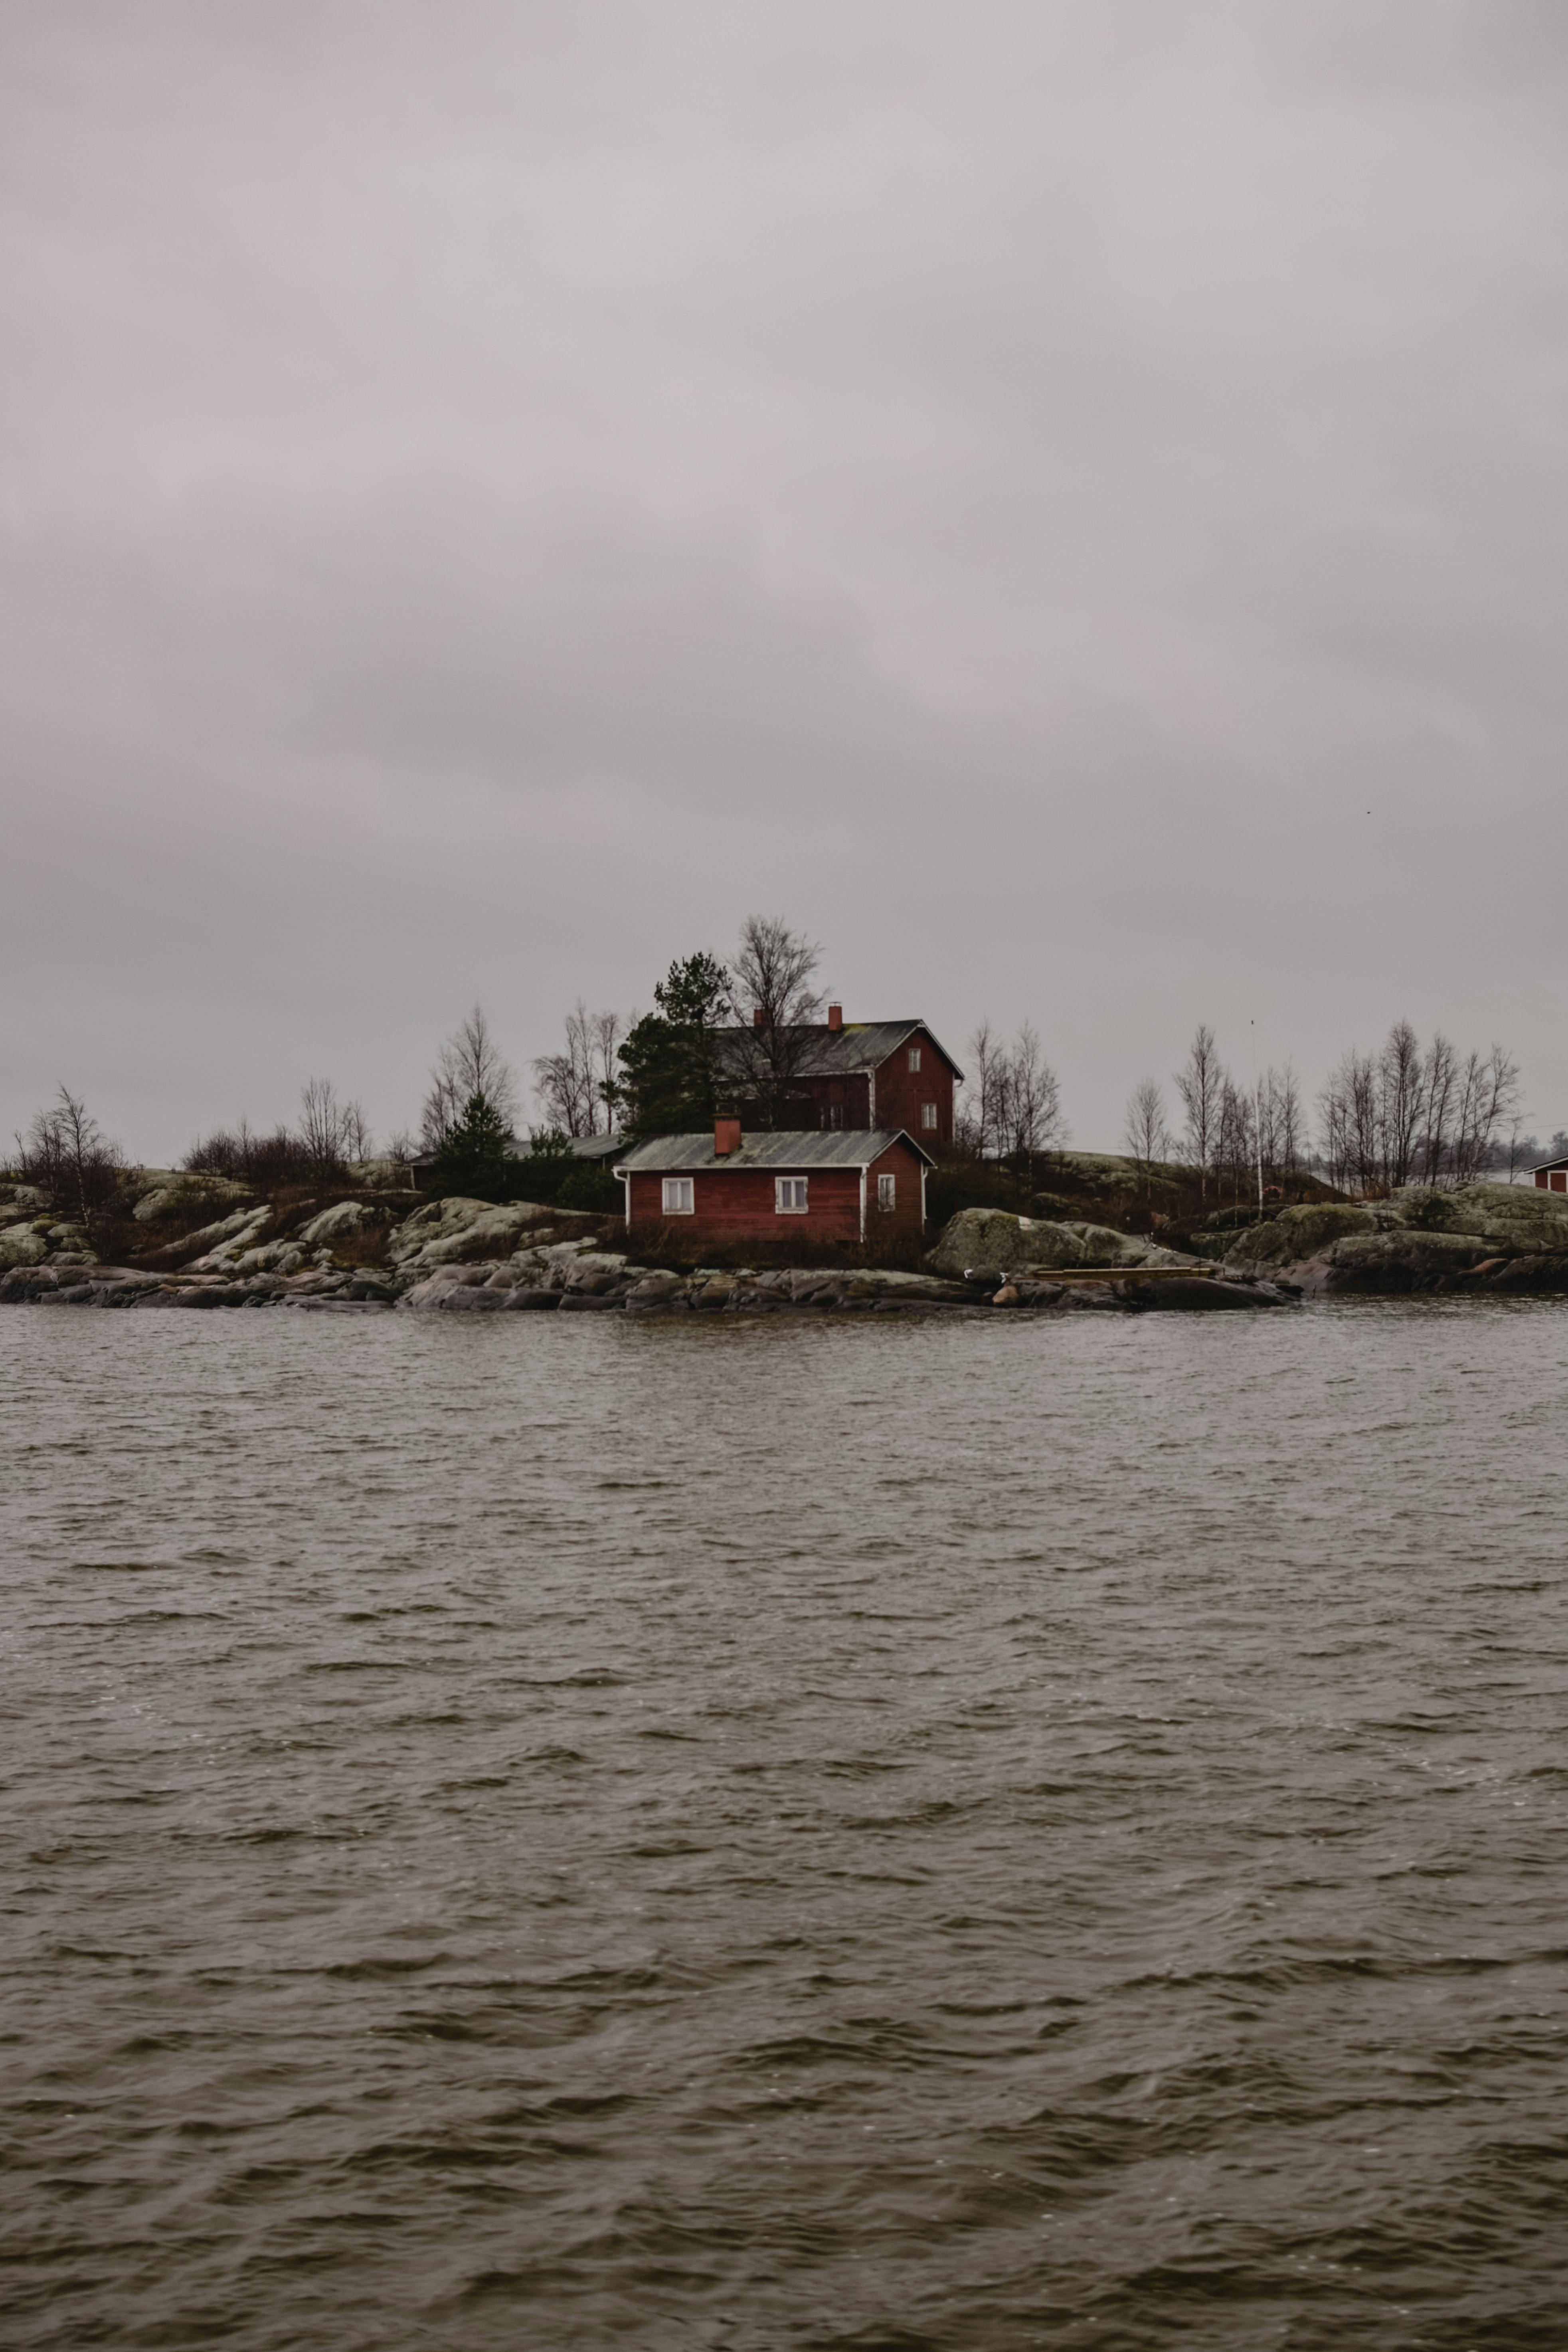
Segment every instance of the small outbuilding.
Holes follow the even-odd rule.
[[[627,1228],[691,1219],[691,1229],[721,1239],[797,1237],[805,1249],[816,1240],[864,1241],[873,1220],[884,1233],[921,1233],[925,1219],[925,1179],[935,1160],[903,1130],[761,1131],[744,1134],[739,1118],[719,1117],[711,1131],[652,1138],[620,1158],[612,1172],[624,1182]]]
[[[1560,1192],[1568,1192],[1568,1158],[1559,1158],[1537,1165],[1531,1171],[1535,1187]]]

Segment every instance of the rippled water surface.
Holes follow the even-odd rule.
[[[16,2347],[213,2346],[246,2352],[590,2347],[1201,2347],[1207,2352],[1357,2346],[1521,2352],[1568,2343],[1564,1529],[1568,1311],[1558,1306],[1354,1306],[1249,1319],[374,1318],[0,1311],[5,1551],[3,2341]]]

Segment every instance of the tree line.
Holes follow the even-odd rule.
[[[1200,1024],[1174,1083],[1184,1125],[1173,1132],[1158,1081],[1145,1077],[1129,1098],[1123,1138],[1128,1153],[1148,1171],[1158,1162],[1179,1160],[1195,1171],[1205,1198],[1211,1183],[1239,1199],[1256,1184],[1279,1186],[1303,1171],[1319,1174],[1334,1189],[1363,1193],[1388,1192],[1411,1183],[1464,1184],[1503,1164],[1515,1173],[1526,1144],[1521,1133],[1519,1066],[1500,1045],[1462,1052],[1440,1031],[1424,1047],[1410,1023],[1399,1019],[1375,1051],[1346,1050],[1317,1096],[1315,1131],[1294,1066],[1268,1066],[1253,1084],[1238,1081],[1220,1060],[1213,1029]]]
[[[563,1045],[532,1062],[534,1095],[542,1118],[530,1132],[533,1151],[546,1154],[557,1140],[578,1141],[615,1130],[638,1135],[700,1129],[721,1109],[737,1109],[755,1126],[784,1124],[824,1003],[816,981],[822,950],[780,918],[752,915],[742,923],[736,949],[728,963],[704,948],[675,961],[653,990],[654,1010],[643,1015],[591,1011],[581,998],[565,1018]],[[420,1134],[426,1151],[441,1152],[478,1097],[509,1132],[520,1118],[521,1091],[516,1073],[496,1049],[482,1010],[478,1006],[438,1055],[422,1108]]]
[[[821,1037],[820,946],[779,917],[751,915],[727,961],[702,948],[670,963],[644,1015],[589,1011],[582,999],[565,1018],[563,1045],[531,1066],[538,1115],[521,1153],[522,1084],[478,1003],[438,1049],[420,1109],[419,1143],[443,1182],[475,1191],[524,1157],[533,1192],[550,1199],[604,1187],[574,1147],[615,1129],[631,1136],[703,1129],[723,1109],[765,1129],[799,1123],[803,1061]],[[1175,1161],[1193,1171],[1200,1193],[1239,1200],[1311,1172],[1342,1192],[1380,1192],[1411,1183],[1461,1183],[1506,1164],[1510,1174],[1540,1145],[1521,1133],[1518,1065],[1500,1045],[1462,1051],[1440,1031],[1423,1045],[1408,1021],[1396,1021],[1378,1048],[1344,1052],[1310,1106],[1290,1061],[1247,1082],[1225,1066],[1211,1026],[1199,1024],[1174,1085],[1175,1123],[1157,1079],[1141,1079],[1127,1102],[1121,1143],[1148,1182]],[[1029,1020],[1005,1039],[985,1018],[967,1040],[968,1074],[955,1102],[953,1160],[1028,1170],[1068,1141],[1061,1084]],[[363,1107],[314,1076],[302,1087],[298,1121],[257,1132],[244,1120],[198,1138],[182,1164],[270,1190],[334,1181],[374,1156]],[[125,1160],[66,1087],[17,1140],[15,1171],[89,1223],[120,1183]],[[407,1162],[416,1147],[406,1132],[389,1138],[383,1156]]]

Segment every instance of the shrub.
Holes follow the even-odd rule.
[[[237,1131],[217,1130],[197,1141],[186,1154],[182,1166],[190,1172],[219,1175],[269,1192],[310,1182],[318,1174],[311,1150],[299,1138],[282,1127],[268,1136],[255,1136],[243,1122]]]
[[[106,1138],[81,1101],[61,1085],[55,1106],[34,1115],[26,1138],[17,1137],[16,1172],[22,1181],[39,1189],[58,1213],[75,1219],[98,1245],[105,1225],[118,1206],[127,1163],[118,1145]]]

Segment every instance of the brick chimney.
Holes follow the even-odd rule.
[[[754,1029],[760,1030],[764,1026],[765,1019],[764,1008],[759,1006],[754,1008],[752,1017]]]
[[[742,1148],[742,1122],[739,1117],[729,1115],[719,1115],[715,1117],[713,1150],[716,1157],[726,1157],[737,1151]]]
[[[830,1033],[837,1033],[843,1029],[843,1009],[840,1003],[829,1003],[827,1010],[827,1027]]]

